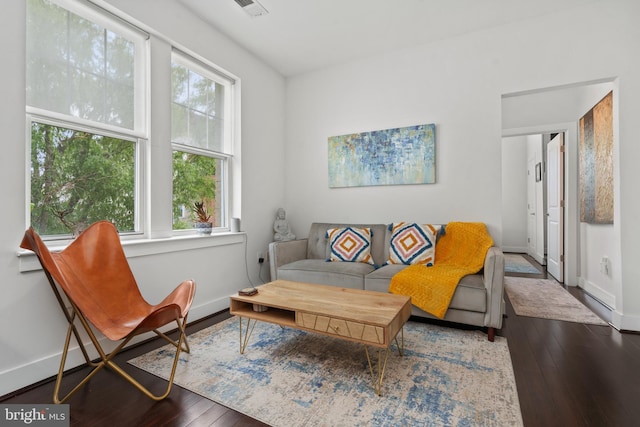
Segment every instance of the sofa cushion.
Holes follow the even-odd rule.
[[[365,289],[368,290],[382,292],[388,292],[391,279],[395,274],[408,267],[402,264],[389,264],[383,266],[368,274],[365,278]]]
[[[326,235],[329,240],[330,254],[328,261],[359,262],[374,264],[370,251],[371,247],[371,228],[344,227],[346,228],[333,228],[328,230]]]
[[[487,294],[481,274],[473,274],[463,277],[457,287],[449,307],[453,309],[486,313],[487,309]]]
[[[390,224],[389,229],[391,233],[389,241],[389,257],[385,264],[404,264],[406,265],[419,264],[430,266],[435,262],[436,238],[440,230],[441,226],[437,225],[422,225],[415,223],[399,222],[401,223]]]
[[[449,306],[449,308],[463,310],[485,313],[487,309],[487,297],[486,290],[484,285],[482,273],[468,275],[463,277],[457,287]],[[407,267],[405,265],[397,264],[391,264],[382,267],[368,274],[365,278],[365,289],[375,291],[384,292],[388,292],[389,284],[392,276]]]
[[[365,263],[337,262],[328,262],[323,259],[304,259],[281,266],[278,270],[278,279],[320,284],[325,284],[348,288],[359,289],[364,289],[364,277],[375,269],[373,265]]]

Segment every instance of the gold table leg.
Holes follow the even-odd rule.
[[[247,318],[246,325],[244,331],[244,339],[243,336],[243,318],[239,316],[240,328],[240,354],[244,354],[247,345],[250,337],[256,324],[257,320],[253,320],[253,324],[251,321],[253,319]]]
[[[372,363],[371,356],[366,345],[364,345],[374,390],[378,396],[381,396],[381,392],[384,375],[388,358],[390,351],[390,347],[383,349],[378,349],[378,355],[376,363]],[[403,328],[400,330],[401,340],[399,344],[397,334],[395,340],[400,356],[404,356],[404,337]]]
[[[375,368],[370,356],[367,346],[365,344],[365,350],[372,380],[374,390],[378,396],[381,396],[381,391],[384,374],[389,353],[389,348],[383,349],[378,349],[378,356]]]
[[[404,355],[404,328],[401,328],[400,332],[401,336],[401,341],[402,342],[398,343],[398,339],[397,334],[395,338],[396,345],[398,349],[399,354],[402,358]]]

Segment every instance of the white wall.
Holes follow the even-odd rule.
[[[248,275],[254,283],[258,283],[257,251],[264,252],[272,236],[272,227],[276,209],[284,203],[284,166],[282,155],[284,148],[284,78],[233,42],[207,26],[176,2],[168,0],[111,0],[107,7],[115,6],[137,20],[139,24],[152,32],[159,32],[183,46],[201,55],[241,79],[242,93],[242,150],[241,154],[242,168],[242,199],[235,202],[233,215],[242,217],[242,228],[246,233],[210,239],[216,246],[188,249],[189,243],[179,251],[165,252],[167,246],[163,244],[132,246],[126,248],[131,264],[144,296],[152,303],[156,303],[183,279],[192,278],[197,281],[197,290],[190,321],[228,307],[228,297],[238,289],[248,285]],[[3,131],[3,154],[0,158],[0,174],[3,184],[1,192],[5,207],[0,211],[0,284],[2,295],[0,306],[4,327],[0,329],[0,395],[56,374],[65,332],[65,321],[41,271],[20,273],[21,263],[29,264],[29,260],[17,258],[18,248],[26,226],[25,175],[26,160],[25,139],[25,1],[10,1],[3,5],[3,24],[0,30],[0,44],[5,57],[0,72],[0,124]],[[169,86],[152,83],[152,95],[156,102],[152,104],[151,143],[160,159],[167,154],[169,108],[157,100],[169,100]],[[152,216],[155,225],[162,222],[169,208],[156,205]],[[154,48],[167,59],[169,43],[155,37]],[[80,360],[75,353],[66,366],[71,367]],[[166,194],[166,189],[151,188],[155,196]],[[245,252],[248,260],[248,274],[245,260]]]
[[[581,264],[579,286],[611,308],[617,309],[619,304],[615,299],[621,285],[620,280],[620,247],[616,238],[613,225],[600,225],[580,223],[581,250],[580,255]],[[608,259],[606,270],[601,270],[601,263],[604,256]]]
[[[580,244],[581,251],[580,256],[581,264],[579,285],[605,304],[614,309],[619,309],[619,301],[617,297],[623,289],[621,278],[621,248],[618,237],[621,231],[617,213],[614,212],[614,224],[609,225],[580,223]],[[602,84],[588,87],[581,95],[578,103],[581,107],[580,118],[610,92],[614,92],[614,154],[614,159],[618,159],[620,146],[619,131],[619,120],[618,101],[617,97],[622,95],[615,84]],[[606,272],[601,269],[601,263],[604,256],[608,259]],[[623,205],[616,202],[614,207],[615,211],[621,209]],[[619,180],[621,175],[616,175],[615,179]]]
[[[492,187],[488,184],[500,182],[501,167],[492,160],[501,158],[500,119],[493,111],[499,111],[499,94],[491,95],[491,73],[472,73],[468,64],[484,60],[475,44],[461,44],[455,39],[426,48],[407,50],[355,62],[290,79],[287,94],[287,204],[292,206],[291,217],[299,233],[306,233],[312,221],[390,222],[403,220],[442,223],[456,220],[485,221],[497,243],[501,243],[500,217],[501,205],[500,185]],[[329,189],[327,175],[327,137],[357,132],[414,125],[424,123],[436,123],[436,184]]]
[[[515,252],[526,253],[528,245],[527,238],[527,176],[527,136],[516,136],[502,139],[502,230],[503,238],[502,249],[506,252]]]
[[[640,273],[634,265],[640,254],[636,241],[640,235],[640,224],[635,219],[640,213],[640,201],[632,185],[640,180],[640,170],[634,165],[640,157],[640,145],[635,143],[637,133],[635,123],[640,112],[640,59],[636,53],[640,30],[636,23],[640,15],[640,3],[630,0],[611,0],[435,43],[360,60],[291,78],[287,81],[286,128],[287,147],[286,168],[286,201],[290,218],[299,235],[304,236],[312,221],[334,221],[388,222],[401,219],[437,222],[469,220],[486,222],[497,244],[503,245],[501,179],[502,95],[587,82],[617,79],[619,83],[619,124],[615,168],[621,176],[616,181],[616,222],[620,228],[613,240],[621,247],[618,301],[614,321],[618,327],[640,330]],[[327,138],[334,135],[421,123],[436,123],[437,183],[432,185],[329,189],[327,177]],[[569,137],[575,139],[575,127]]]

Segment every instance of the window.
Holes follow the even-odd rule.
[[[201,58],[178,51],[162,35],[150,36],[122,19],[86,0],[27,0],[26,124],[29,147],[28,220],[38,233],[48,239],[66,239],[95,221],[105,219],[114,222],[121,233],[152,235],[151,230],[164,237],[171,230],[191,230],[195,228],[194,203],[202,203],[210,216],[214,228],[228,229],[231,177],[233,158],[234,100],[240,90],[236,80]],[[147,122],[149,105],[155,95],[164,100],[171,90],[171,130]],[[162,49],[173,49],[167,68],[160,67],[148,68],[149,42]],[[151,145],[161,148],[163,158],[171,149],[173,161],[171,169],[156,165],[144,169],[156,153],[151,151]],[[166,204],[171,192],[173,218],[150,215],[152,209],[170,209]],[[148,93],[149,76],[168,83],[161,89]],[[154,143],[148,141],[149,127],[153,127]],[[144,221],[157,221],[152,227]],[[239,175],[239,164],[232,171]],[[171,69],[170,83],[166,72]]]
[[[211,67],[175,50],[172,56],[172,96],[171,135],[173,154],[173,230],[194,228],[195,217],[193,207],[195,203],[204,203],[214,228],[227,228],[228,165],[231,157],[231,93],[234,82]]]
[[[92,223],[101,219],[108,218],[117,225],[121,232],[135,232],[135,143],[129,140],[96,134],[81,130],[41,123],[33,121],[31,127],[31,223],[35,229],[47,235],[75,234]]]
[[[70,235],[100,218],[113,221],[121,232],[139,231],[141,214],[140,143],[145,137],[144,66],[146,36],[106,13],[82,2],[27,0],[27,74],[26,78],[27,118],[31,146],[30,167],[30,223],[40,234],[51,237]]]

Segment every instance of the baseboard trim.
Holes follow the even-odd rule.
[[[624,333],[640,333],[640,316],[625,315],[621,313],[614,309],[611,314],[611,320],[610,324],[617,330]]]
[[[578,279],[578,286],[581,288],[591,296],[607,307],[613,311],[616,309],[616,299],[614,295],[606,291],[596,284],[580,277]]]
[[[527,247],[511,246],[504,246],[501,248],[504,253],[513,253],[526,254],[527,252]]]

